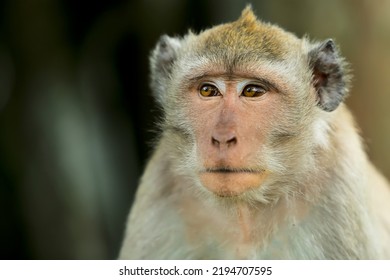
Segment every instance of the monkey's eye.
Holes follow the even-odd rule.
[[[199,91],[202,96],[205,97],[211,97],[220,95],[219,90],[215,86],[207,84],[203,85],[202,85]]]
[[[268,91],[264,88],[260,86],[254,85],[249,85],[245,87],[242,93],[243,96],[248,97],[257,97],[261,96],[267,92]]]

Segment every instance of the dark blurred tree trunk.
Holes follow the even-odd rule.
[[[15,158],[15,173],[17,173],[17,183],[22,200],[24,218],[26,222],[26,230],[30,231],[29,241],[32,257],[48,259],[56,258],[93,257],[105,257],[106,249],[100,240],[104,238],[100,234],[100,219],[96,217],[91,209],[96,207],[96,196],[89,188],[88,178],[79,178],[83,168],[90,168],[90,161],[87,157],[85,147],[88,138],[84,112],[78,99],[75,77],[71,74],[74,66],[74,59],[66,44],[63,18],[59,12],[58,1],[42,0],[38,1],[10,1],[6,12],[7,16],[9,42],[16,62],[16,87],[11,101],[13,109],[8,117],[7,129],[9,133],[7,138],[9,158]],[[80,193],[84,196],[88,204],[80,200]],[[76,162],[66,162],[72,160],[73,155]],[[87,180],[81,184],[77,180]],[[68,126],[65,131],[63,126]]]
[[[390,1],[386,0],[371,1],[363,0],[354,1],[348,0],[351,17],[355,31],[354,45],[350,48],[351,59],[354,62],[352,66],[355,74],[354,85],[352,91],[350,103],[358,120],[358,124],[362,129],[362,133],[366,141],[368,150],[370,156],[379,168],[390,180],[390,151],[389,147],[390,139],[390,112],[389,108],[390,102],[390,30]]]
[[[78,70],[77,58],[68,44],[63,15],[60,11],[59,1],[47,0],[28,1],[12,0],[6,9],[8,38],[16,66],[16,87],[4,116],[5,120],[2,129],[7,131],[3,141],[3,148],[9,160],[10,167],[15,175],[16,185],[20,194],[25,228],[29,233],[29,243],[32,258],[47,259],[87,259],[115,258],[118,249],[123,228],[123,222],[130,200],[131,184],[135,182],[138,174],[129,123],[118,122],[106,112],[115,100],[115,93],[118,89],[113,72],[113,65],[104,62],[110,50],[103,50],[102,56],[93,62],[99,67]],[[91,80],[84,77],[86,72],[100,71],[106,72],[104,76]]]

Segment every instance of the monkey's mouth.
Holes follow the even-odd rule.
[[[263,169],[241,168],[219,167],[214,168],[206,168],[199,173],[200,180],[203,186],[215,194],[219,196],[236,196],[241,194],[249,190],[260,187],[268,176],[269,172]]]
[[[219,167],[217,168],[208,168],[204,169],[201,173],[206,173],[204,172],[213,173],[262,173],[266,170],[259,169],[243,168],[235,168],[223,167]]]

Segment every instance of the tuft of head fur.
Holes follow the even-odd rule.
[[[257,20],[257,18],[253,12],[252,6],[249,3],[244,9],[241,14],[241,18],[240,16],[239,20],[244,21],[255,23]]]
[[[298,39],[293,34],[289,33],[274,25],[268,24],[258,20],[249,5],[242,13],[240,18],[233,22],[220,25],[199,34],[199,40],[200,44],[199,53],[203,53],[206,56],[222,59],[229,65],[234,65],[238,62],[245,62],[256,61],[263,57],[275,60],[280,60],[285,59],[292,45],[297,46],[300,44]]]

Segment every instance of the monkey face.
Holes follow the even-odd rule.
[[[182,169],[206,189],[219,196],[239,196],[255,190],[269,189],[275,186],[291,186],[297,177],[308,171],[315,160],[316,149],[321,145],[326,147],[328,126],[325,114],[336,109],[346,93],[346,76],[342,72],[342,61],[339,57],[333,41],[329,40],[321,44],[311,44],[305,39],[299,39],[294,35],[274,26],[259,22],[250,10],[246,10],[238,21],[209,29],[197,35],[190,33],[182,39],[163,36],[151,57],[152,85],[155,94],[165,113],[165,128],[173,128],[181,140],[175,144],[178,150]]]
[[[239,195],[250,189],[260,187],[268,177],[270,171],[262,158],[270,127],[278,119],[277,105],[282,99],[276,85],[263,77],[244,77],[244,74],[231,76],[227,76],[223,73],[217,73],[213,75],[204,75],[194,79],[189,91],[187,112],[190,117],[189,121],[193,126],[197,156],[199,160],[198,168],[198,176],[203,186],[219,196],[232,196]]]

